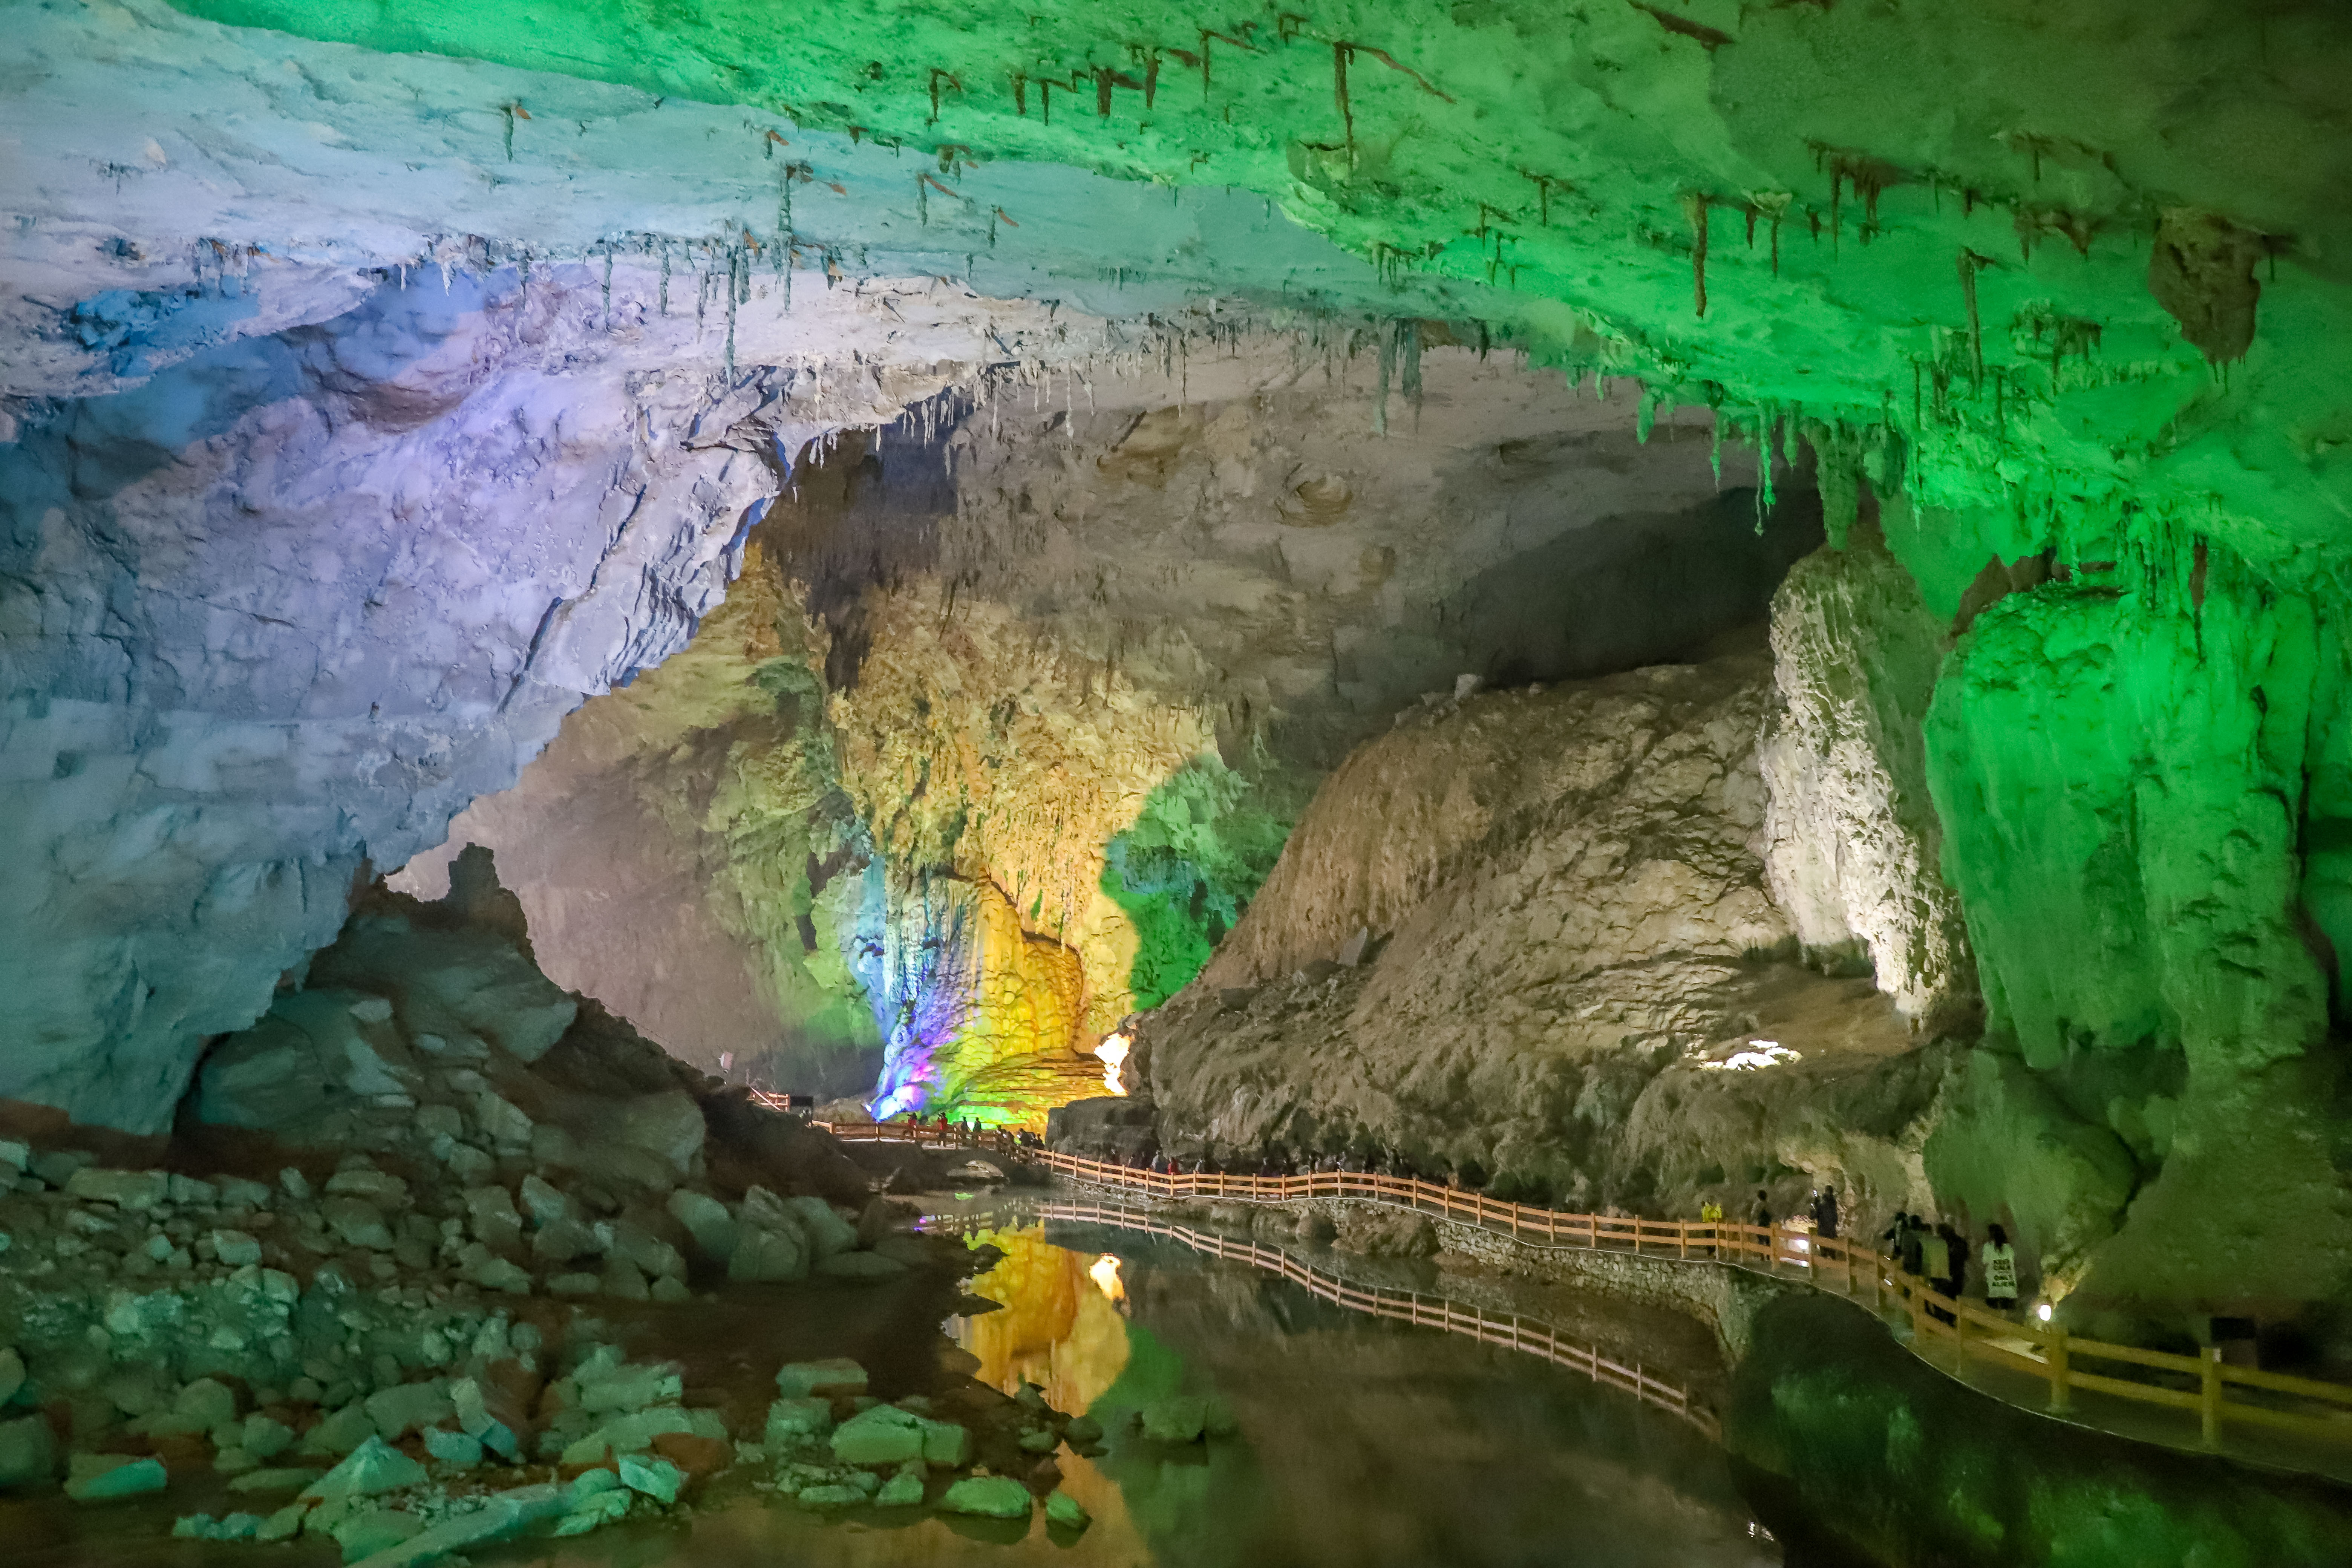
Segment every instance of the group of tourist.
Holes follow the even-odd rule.
[[[1969,1239],[1946,1221],[1931,1225],[1923,1217],[1899,1210],[1880,1238],[1886,1255],[1895,1259],[1905,1272],[1926,1279],[1932,1291],[1948,1300],[1958,1300],[1966,1287],[1970,1258]],[[1990,1224],[1980,1250],[1987,1306],[2000,1311],[2014,1310],[2018,1300],[2018,1278],[2015,1251],[2002,1225]],[[1839,1201],[1835,1188],[1815,1188],[1807,1205],[1814,1236],[1834,1240],[1839,1233]],[[1759,1189],[1753,1224],[1761,1228],[1772,1229],[1776,1220],[1767,1192]],[[1700,1209],[1701,1223],[1721,1223],[1725,1215],[1721,1205],[1709,1199]],[[1943,1321],[1953,1321],[1950,1312],[1932,1307],[1928,1310]]]
[[[919,1113],[908,1113],[908,1122],[919,1135],[927,1132],[945,1140],[976,1142],[985,1129],[970,1118],[955,1121],[943,1113],[928,1118]],[[1027,1150],[1041,1150],[1045,1148],[1044,1139],[1026,1130],[1016,1129],[1004,1131],[1017,1148]]]
[[[1932,1290],[1948,1300],[1958,1300],[1965,1289],[1970,1259],[1969,1240],[1946,1221],[1930,1226],[1925,1217],[1900,1211],[1880,1238],[1887,1252],[1906,1272],[1927,1279]],[[2002,1225],[1990,1224],[1980,1253],[1988,1307],[2005,1312],[2017,1307],[2018,1283],[2015,1253]],[[1953,1321],[1950,1312],[1930,1307],[1930,1311],[1946,1323]]]

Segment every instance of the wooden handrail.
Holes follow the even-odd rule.
[[[915,1139],[1031,1159],[1079,1181],[1164,1197],[1242,1197],[1259,1202],[1340,1197],[1391,1203],[1468,1222],[1530,1246],[1529,1237],[1572,1249],[1643,1252],[1646,1244],[1674,1245],[1678,1259],[1752,1267],[1780,1277],[1796,1269],[1814,1287],[1856,1298],[1866,1289],[1874,1309],[1891,1302],[1913,1321],[1915,1352],[1933,1342],[2042,1377],[2051,1387],[2050,1410],[2066,1411],[2077,1388],[2151,1405],[2200,1411],[2205,1444],[2213,1447],[2224,1424],[2242,1422],[2352,1443],[2352,1385],[2222,1364],[2211,1352],[2192,1356],[2084,1339],[2056,1326],[2004,1318],[1975,1303],[1948,1300],[1864,1243],[1727,1221],[1686,1221],[1571,1213],[1512,1203],[1424,1181],[1374,1173],[1316,1172],[1283,1177],[1148,1172],[1022,1143],[1001,1131],[871,1122],[819,1124],[838,1137],[860,1141]],[[2120,1363],[2190,1380],[2191,1390],[2082,1371],[2075,1363],[2084,1360]],[[2314,1401],[2330,1408],[2308,1414],[2228,1398],[2232,1387]],[[1554,1355],[1560,1364],[1591,1365]]]

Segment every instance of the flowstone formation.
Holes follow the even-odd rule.
[[[1782,1201],[1822,1170],[1846,1170],[1898,1202],[1919,1192],[1916,1138],[1941,1073],[1869,979],[1829,979],[1776,956],[1792,936],[1755,848],[1766,805],[1754,750],[1772,690],[1767,661],[1753,655],[1698,667],[1661,668],[1541,691],[1522,689],[1444,704],[1360,751],[1325,784],[1265,889],[1195,984],[1142,1023],[1138,1058],[1164,1147],[1251,1163],[1261,1150],[1391,1163],[1577,1207],[1693,1208],[1706,1196],[1738,1205],[1762,1185]],[[1802,1064],[1752,1073],[1720,1070],[1752,1037],[1786,1029],[1806,1036]]]

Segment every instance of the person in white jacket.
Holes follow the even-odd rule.
[[[1997,1310],[2014,1310],[2017,1302],[2018,1286],[2014,1250],[2001,1225],[1992,1224],[1988,1226],[1989,1238],[1980,1252],[1984,1271],[1987,1305]]]

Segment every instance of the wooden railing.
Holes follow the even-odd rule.
[[[2077,1389],[2197,1414],[2203,1445],[2216,1447],[2229,1424],[2266,1427],[2335,1443],[2352,1443],[2352,1386],[2225,1363],[2215,1347],[2196,1357],[2076,1337],[2059,1325],[2013,1320],[1974,1303],[1945,1298],[1864,1242],[1738,1223],[1649,1219],[1568,1213],[1513,1203],[1421,1180],[1366,1172],[1318,1172],[1286,1176],[1155,1173],[1021,1144],[1008,1134],[892,1123],[825,1123],[837,1138],[934,1142],[1039,1163],[1076,1180],[1163,1198],[1212,1198],[1261,1202],[1348,1198],[1391,1205],[1482,1227],[1531,1246],[1576,1247],[1732,1264],[1785,1277],[1792,1271],[1811,1284],[1909,1318],[1913,1349],[1933,1363],[1937,1348],[1951,1351],[1955,1368],[1970,1357],[2021,1372],[2049,1384],[2048,1409],[2066,1413]],[[2121,1376],[2083,1370],[2085,1361],[2135,1369]]]
[[[1279,1249],[1162,1221],[1145,1213],[1115,1207],[1055,1202],[1036,1205],[1032,1211],[1041,1219],[1104,1225],[1168,1238],[1198,1251],[1276,1273],[1316,1297],[1351,1310],[1438,1330],[1542,1359],[1634,1396],[1688,1423],[1715,1441],[1721,1437],[1718,1417],[1685,1385],[1664,1380],[1637,1361],[1629,1365],[1610,1358],[1597,1344],[1575,1342],[1547,1323],[1517,1315],[1491,1313],[1439,1297],[1360,1286],[1317,1269]]]

